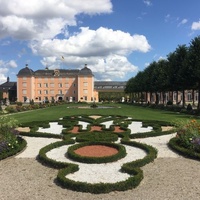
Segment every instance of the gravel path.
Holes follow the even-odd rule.
[[[101,194],[97,195],[86,193],[76,192],[66,189],[61,188],[54,183],[55,178],[57,174],[57,170],[46,167],[37,162],[34,158],[12,158],[2,160],[0,166],[0,199],[3,200],[73,200],[85,200],[83,199],[92,200],[96,199],[99,200],[109,200],[113,199],[118,200],[134,200],[132,199],[141,200],[189,200],[187,199],[196,200],[200,198],[200,191],[199,187],[200,183],[200,165],[198,161],[187,159],[181,157],[177,158],[157,158],[154,162],[147,165],[142,168],[144,172],[144,178],[137,188],[123,192],[113,192],[106,194]]]

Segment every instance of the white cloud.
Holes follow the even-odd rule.
[[[25,40],[39,40],[49,38],[53,38],[62,32],[65,36],[67,32],[67,26],[76,25],[76,15],[83,13],[91,15],[103,13],[112,13],[112,4],[110,0],[97,0],[93,1],[89,0],[84,0],[84,4],[82,0],[64,1],[66,0],[31,0],[27,1],[21,0],[0,0],[0,38],[11,37],[16,39]]]
[[[4,69],[15,68],[17,67],[17,65],[15,61],[13,60],[6,61],[0,60],[0,67]]]
[[[14,60],[10,60],[10,61],[6,63],[6,67],[13,68],[17,68],[17,64]]]
[[[194,30],[200,30],[200,20],[197,22],[193,22],[192,25],[191,29]]]
[[[124,78],[127,73],[135,73],[138,71],[138,67],[136,66],[135,66],[128,61],[126,57],[117,55],[111,55],[113,56],[109,56],[105,59],[98,59],[98,63],[97,63],[94,65],[89,65],[90,69],[92,70],[95,75],[95,78],[99,80],[112,80],[114,79],[119,80]]]
[[[166,57],[160,56],[158,59],[158,61],[165,60],[166,60]]]
[[[145,36],[136,34],[134,35],[120,31],[119,30],[115,31],[114,30],[101,27],[96,30],[92,30],[87,27],[82,27],[80,32],[72,36],[67,39],[62,39],[44,40],[40,42],[35,42],[31,44],[32,51],[37,54],[39,54],[47,57],[51,56],[55,56],[59,57],[62,56],[66,57],[71,56],[85,57],[98,56],[106,56],[112,54],[127,55],[133,51],[148,52],[151,48]]]
[[[178,25],[179,26],[186,24],[188,21],[187,19],[183,19]]]
[[[134,51],[138,51],[144,53],[148,52],[151,48],[145,36],[136,34],[134,35],[117,30],[118,31],[101,27],[96,30],[92,30],[87,27],[82,27],[79,32],[72,36],[67,39],[57,39],[49,40],[47,39],[40,42],[35,42],[31,44],[32,51],[36,54],[43,56],[42,64],[51,68],[55,68],[61,65],[61,67],[68,66],[72,66],[75,68],[79,67],[86,63],[91,66],[92,71],[100,73],[102,77],[105,76],[116,78],[123,78],[127,72],[136,71],[138,67],[136,67],[128,61],[126,57]],[[60,57],[64,56],[64,60]]]
[[[3,62],[4,61],[0,60],[0,84],[4,83],[5,82],[7,78],[6,74],[8,73],[8,69],[3,67]]]
[[[165,22],[167,22],[171,19],[171,15],[169,14],[168,13],[165,17]]]
[[[0,70],[0,84],[4,83],[5,81],[6,83],[7,77],[3,74],[1,72],[1,67]]]
[[[149,0],[145,0],[143,1],[147,6],[151,6],[152,4],[153,3]]]
[[[6,62],[2,60],[0,60],[0,84],[1,84],[6,81],[6,78],[9,72],[9,69],[12,68],[16,68],[17,66],[16,62],[14,60],[6,61]]]
[[[144,64],[145,68],[149,66],[150,64],[151,63],[147,62]]]
[[[7,46],[11,44],[12,43],[8,40],[4,41],[2,41],[1,46]]]

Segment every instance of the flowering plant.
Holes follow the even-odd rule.
[[[193,120],[181,122],[180,121],[177,125],[177,134],[176,136],[178,137],[180,144],[184,147],[195,151],[200,152],[200,123],[193,119]]]
[[[17,139],[19,132],[15,130],[15,127],[17,127],[17,120],[14,119],[9,117],[3,116],[1,116],[0,119],[0,153],[7,151],[9,151],[10,148],[16,148],[14,147],[18,146],[18,141]]]

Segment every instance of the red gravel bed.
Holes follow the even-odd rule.
[[[118,153],[118,150],[114,148],[102,145],[88,145],[90,146],[85,146],[77,149],[77,150],[74,151],[75,153],[81,156],[94,157],[103,157],[110,156],[114,155]]]

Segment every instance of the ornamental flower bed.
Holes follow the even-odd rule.
[[[172,138],[169,142],[169,146],[174,150],[177,151],[184,156],[200,160],[200,123],[194,119],[184,123],[186,122],[179,122],[177,125],[177,133],[176,138]]]
[[[180,144],[184,147],[197,152],[200,153],[200,122],[199,124],[195,119],[191,120],[186,123],[181,123],[178,125],[177,132],[177,137],[179,140]]]
[[[140,168],[148,163],[152,162],[157,157],[157,151],[151,146],[137,142],[131,141],[131,137],[133,134],[135,139],[139,134],[151,137],[157,135],[169,134],[173,132],[161,131],[161,125],[169,125],[168,123],[153,121],[144,121],[140,123],[140,126],[133,126],[134,119],[123,116],[94,116],[78,116],[68,116],[61,119],[57,120],[56,124],[62,126],[62,130],[59,128],[54,129],[55,133],[53,133],[47,129],[52,128],[53,123],[49,121],[45,121],[26,123],[21,126],[30,127],[30,132],[28,133],[21,132],[20,135],[43,137],[60,138],[60,141],[54,142],[40,149],[38,157],[37,157],[39,161],[47,166],[59,169],[56,181],[63,187],[77,191],[95,193],[105,193],[113,191],[124,191],[138,186],[143,178],[143,173]],[[74,135],[74,127],[76,127],[78,132]],[[92,129],[95,127],[101,128],[101,130]],[[39,128],[43,128],[42,132],[38,132]],[[106,154],[102,154],[104,149],[106,149]],[[107,154],[109,150],[112,154]],[[148,127],[152,127],[150,131]]]
[[[19,133],[16,129],[15,131],[15,127],[17,127],[17,122],[16,120],[5,116],[1,116],[0,119],[0,160],[15,154],[23,148],[25,147],[26,143],[23,139],[19,137]]]

